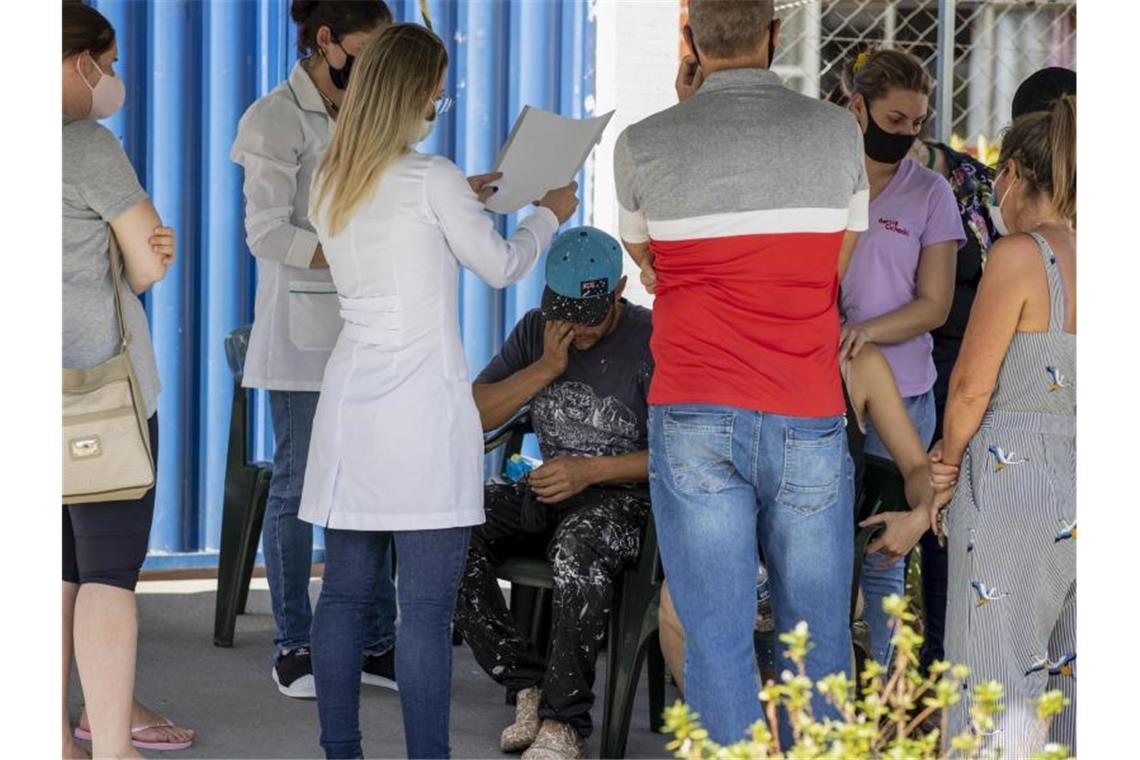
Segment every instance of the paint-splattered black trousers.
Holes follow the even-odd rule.
[[[592,732],[590,710],[594,700],[595,660],[609,610],[614,582],[626,566],[637,559],[649,511],[647,494],[620,488],[592,488],[558,505],[546,506],[550,518],[543,532],[525,533],[519,523],[526,487],[516,485],[491,485],[486,488],[486,523],[474,528],[455,615],[455,625],[470,646],[478,663],[491,677],[508,688],[508,698],[523,689],[539,685],[543,693],[538,715],[571,724],[584,739]],[[507,608],[494,572],[494,565],[509,556],[524,554],[547,558],[553,567],[552,623],[548,658],[544,659],[531,650]]]

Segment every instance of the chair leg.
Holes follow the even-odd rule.
[[[630,585],[627,577],[615,591],[613,610],[610,617],[606,689],[603,716],[601,758],[623,758],[626,749],[633,705],[642,666],[646,656],[648,640],[653,629],[648,620],[653,594],[636,593],[626,587]]]
[[[252,506],[244,526],[242,563],[240,567],[241,573],[238,584],[240,596],[237,610],[239,614],[245,614],[251,579],[256,560],[257,550],[260,541],[269,490],[270,476],[268,470],[260,470],[252,499]]]
[[[256,487],[256,479],[243,475],[243,482],[227,484],[223,507],[223,519],[218,568],[218,585],[216,599],[214,634],[214,645],[229,648],[233,643],[235,624],[242,592],[240,585],[244,531],[249,518],[249,513],[253,508],[253,498]]]
[[[655,733],[660,733],[664,725],[663,713],[665,709],[665,665],[658,633],[653,633],[647,643],[647,652],[646,656],[649,700],[649,722],[650,730]]]

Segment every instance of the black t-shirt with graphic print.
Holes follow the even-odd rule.
[[[567,368],[562,377],[538,393],[530,403],[531,419],[543,457],[547,459],[562,456],[590,457],[619,455],[647,449],[647,398],[653,367],[650,345],[652,311],[623,300],[623,313],[615,330],[585,352],[570,347]],[[515,327],[500,351],[475,380],[475,384],[489,384],[501,381],[536,362],[543,355],[545,321],[539,309],[527,313]]]

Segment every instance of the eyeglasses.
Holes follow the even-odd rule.
[[[437,96],[433,101],[435,112],[437,117],[445,113],[454,105],[455,101],[453,97],[446,95]]]

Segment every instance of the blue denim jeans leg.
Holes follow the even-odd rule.
[[[470,528],[385,533],[326,529],[326,557],[324,579],[314,621],[312,651],[321,730],[320,743],[328,758],[363,758],[359,720],[360,662],[364,647],[364,621],[373,601],[377,577],[389,567],[386,558],[390,536],[399,557],[399,604],[403,614],[397,634],[396,665],[408,758],[449,758],[449,719],[452,648],[450,627],[470,538]]]
[[[275,439],[273,470],[262,531],[262,544],[275,624],[275,657],[297,647],[309,645],[312,613],[309,595],[313,542],[312,525],[297,518],[303,486],[313,420],[319,395],[315,392],[287,391],[270,391],[268,395]],[[366,640],[368,653],[381,653],[391,648],[395,635],[396,603],[394,586],[389,572],[380,578],[375,589],[375,603],[367,622]]]
[[[862,572],[862,585],[865,603],[864,618],[870,632],[872,652],[876,660],[885,666],[889,664],[893,651],[893,628],[890,617],[882,610],[882,600],[892,594],[904,595],[905,582],[906,558],[886,567],[879,567],[887,558],[881,552],[864,556]],[[929,448],[936,424],[934,395],[932,390],[924,394],[903,399],[908,414],[925,448]],[[888,459],[892,458],[870,421],[867,420],[867,435],[864,448],[865,453]]]
[[[676,405],[650,407],[650,485],[662,560],[676,607],[686,633],[685,670],[686,696],[714,740],[725,745],[740,740],[749,726],[762,718],[753,643],[758,555],[762,548],[769,577],[776,629],[791,630],[800,620],[807,622],[814,647],[807,659],[808,675],[814,680],[831,673],[850,673],[851,653],[849,613],[853,544],[852,464],[848,454],[843,417],[807,418],[781,416],[722,406]],[[835,712],[816,694],[812,702],[816,716],[835,716]],[[794,667],[785,659],[780,667]]]

